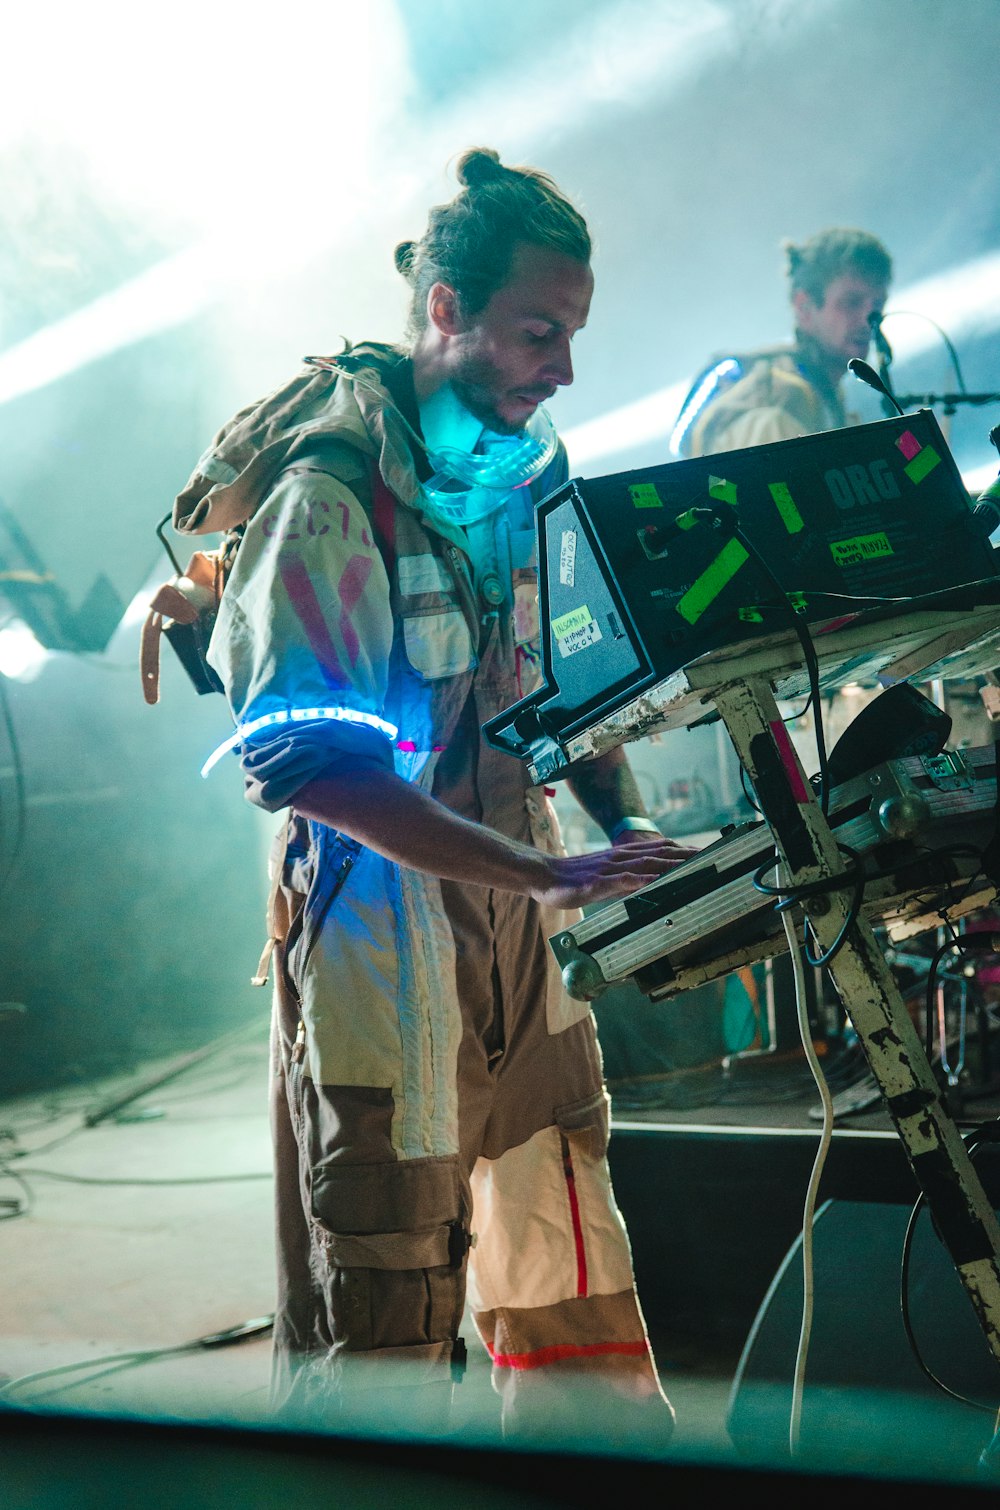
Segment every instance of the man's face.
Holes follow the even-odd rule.
[[[870,317],[881,312],[888,293],[887,284],[873,282],[855,273],[849,272],[838,275],[827,286],[823,300],[818,305],[805,290],[797,290],[792,300],[798,329],[810,336],[824,349],[832,364],[842,369],[851,358],[866,359],[871,340]]]
[[[468,409],[489,428],[501,434],[515,434],[524,428],[537,408],[561,386],[573,382],[570,342],[587,321],[594,280],[589,266],[559,252],[529,243],[520,243],[515,250],[508,279],[493,295],[482,310],[458,323],[457,332],[449,337],[448,376],[456,393]]]

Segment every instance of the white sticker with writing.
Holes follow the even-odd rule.
[[[567,587],[573,587],[575,582],[575,561],[577,537],[577,530],[569,529],[562,532],[559,571],[560,584]]]
[[[602,636],[599,624],[593,618],[586,623],[581,625],[558,638],[556,642],[561,656],[565,658],[589,647],[601,640]]]

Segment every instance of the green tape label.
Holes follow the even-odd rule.
[[[881,558],[893,555],[893,550],[887,536],[882,532],[841,541],[831,542],[830,546],[835,564],[842,567],[864,563],[864,561]]]
[[[738,609],[737,616],[739,621],[745,623],[764,623],[764,616],[758,605],[746,605]],[[789,590],[786,595],[789,606],[796,614],[805,614],[808,607],[807,597],[804,593],[794,590]]]
[[[721,478],[710,476],[708,490],[710,496],[718,501],[726,503],[735,508],[737,504],[737,485]]]
[[[652,481],[628,485],[634,508],[661,508],[664,506],[655,485]]]
[[[583,605],[551,621],[551,631],[556,638],[561,637],[592,622],[593,618],[588,607]]]
[[[938,464],[941,459],[938,453],[930,445],[926,445],[915,455],[904,468],[906,475],[915,485],[920,483]]]
[[[746,549],[736,540],[730,540],[677,603],[677,610],[686,621],[692,624],[696,622],[749,558]]]
[[[776,507],[788,533],[793,534],[800,532],[804,526],[804,522],[791,495],[787,484],[782,482],[768,484],[769,490]]]

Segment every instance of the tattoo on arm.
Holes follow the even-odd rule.
[[[623,748],[617,747],[594,760],[583,763],[567,780],[567,784],[584,810],[608,835],[623,816],[649,816]]]

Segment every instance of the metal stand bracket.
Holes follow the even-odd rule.
[[[847,924],[842,944],[826,967],[859,1039],[941,1239],[953,1261],[994,1357],[1000,1362],[1000,1226],[984,1192],[963,1139],[947,1113],[936,1080],[919,1037],[870,925],[860,918]],[[753,784],[782,861],[788,889],[844,873],[844,860],[779,713],[769,678],[733,681],[715,690],[714,701]],[[848,881],[844,889],[804,900],[809,928],[823,954],[835,944],[850,914],[852,885]]]

